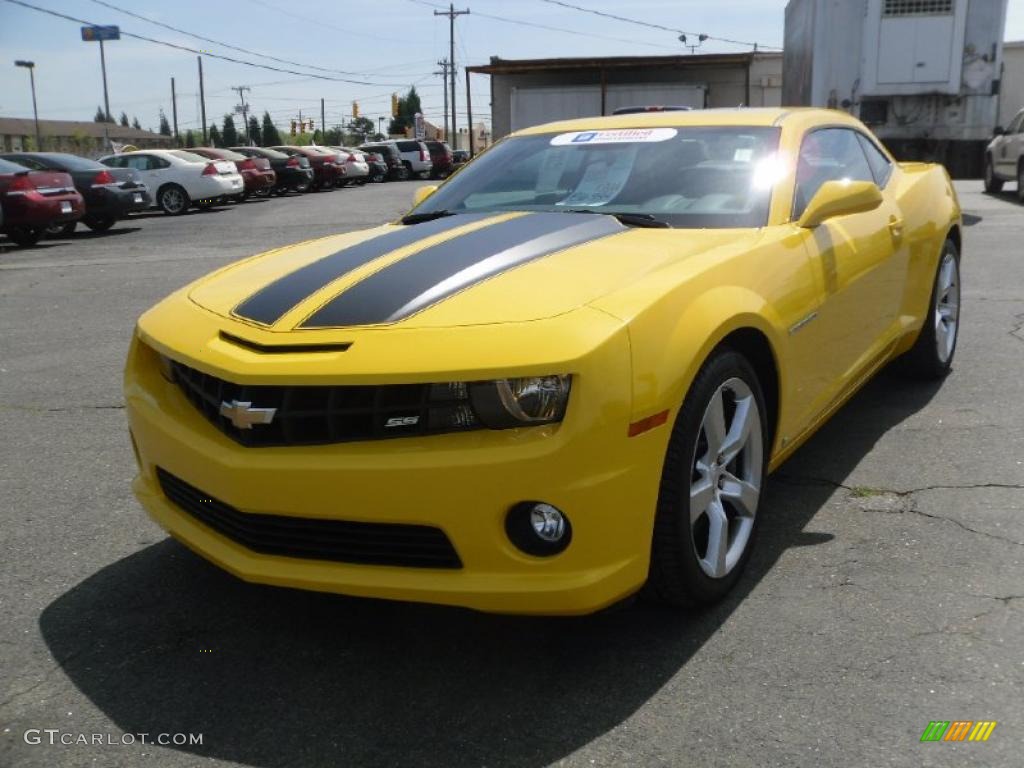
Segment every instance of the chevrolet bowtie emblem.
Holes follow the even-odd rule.
[[[252,429],[253,425],[260,424],[271,424],[275,415],[277,408],[253,408],[251,402],[232,400],[231,402],[223,401],[219,408],[220,415],[226,417],[237,429]]]

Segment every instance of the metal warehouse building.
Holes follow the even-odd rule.
[[[750,52],[735,54],[708,54],[671,56],[508,60],[492,57],[490,64],[467,67],[467,73],[489,75],[491,86],[491,114],[493,137],[498,138],[518,129],[554,120],[608,114],[619,108],[655,104],[701,107],[777,106],[781,104],[782,54],[773,52]]]

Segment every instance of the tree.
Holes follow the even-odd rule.
[[[238,135],[233,118],[230,114],[225,114],[223,122],[223,126],[222,137],[224,142],[223,146],[238,146]]]
[[[262,146],[276,146],[282,144],[281,137],[270,116],[269,111],[265,111],[262,121],[262,131],[261,129]]]
[[[129,120],[127,114],[123,111],[120,116],[119,121],[120,125],[124,127],[129,127]]]
[[[416,114],[422,112],[420,98],[414,86],[412,86],[404,97],[399,98],[398,103],[398,116],[392,119],[389,125],[389,133],[393,135],[404,134],[406,130],[414,127]]]
[[[212,146],[217,147],[221,147],[225,146],[222,139],[220,132],[215,123],[210,125],[208,134],[211,147]]]
[[[366,117],[361,116],[351,120],[346,126],[345,130],[348,136],[349,144],[356,145],[364,143],[375,133],[375,127],[373,121]]]
[[[172,136],[172,131],[169,122],[162,108],[159,111],[159,133],[164,136]]]
[[[138,130],[142,130],[142,128],[138,118],[135,116],[132,121],[132,127]]]
[[[191,129],[186,131],[185,138],[185,148],[191,148],[196,146],[196,137],[193,131]]]
[[[94,122],[100,123],[109,122],[115,122],[109,114],[110,113],[105,113],[102,106],[98,106],[97,111],[94,117]]]
[[[249,140],[256,145],[261,145],[261,134],[259,122],[255,115],[251,115],[248,120],[248,126]]]

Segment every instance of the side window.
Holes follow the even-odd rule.
[[[1013,124],[1011,124],[1011,129],[1007,132],[1012,133],[1024,133],[1024,110],[1017,115]]]
[[[891,163],[887,157],[882,153],[874,143],[862,134],[858,133],[857,135],[866,156],[874,177],[875,182],[880,188],[884,188],[888,181],[892,170]]]
[[[155,156],[147,156],[150,170],[160,169],[170,167],[170,162],[164,158]]]
[[[855,131],[845,128],[827,128],[808,133],[803,139],[797,163],[796,186],[792,217],[799,218],[814,195],[825,182],[836,180],[875,181]]]
[[[120,156],[114,156],[103,159],[101,162],[105,165],[116,168],[121,168],[125,167],[125,158]]]
[[[122,167],[126,167],[134,169],[138,171],[145,171],[150,169],[147,156],[141,155],[132,155],[122,158]]]
[[[35,170],[46,170],[47,167],[36,159],[28,156],[21,156],[13,161],[27,168]]]

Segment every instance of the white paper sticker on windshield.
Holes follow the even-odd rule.
[[[735,151],[733,160],[736,162],[750,162],[753,157],[754,148],[737,148]]]
[[[622,191],[629,177],[634,164],[637,148],[635,146],[608,151],[616,153],[611,157],[603,157],[588,165],[584,174],[574,191],[557,205],[561,206],[578,207],[600,206],[608,203]]]
[[[602,144],[652,142],[659,142],[668,140],[676,136],[679,132],[674,128],[638,128],[636,129],[624,129],[593,131],[579,131],[560,134],[552,138],[550,142],[551,146],[577,145],[582,144]]]

